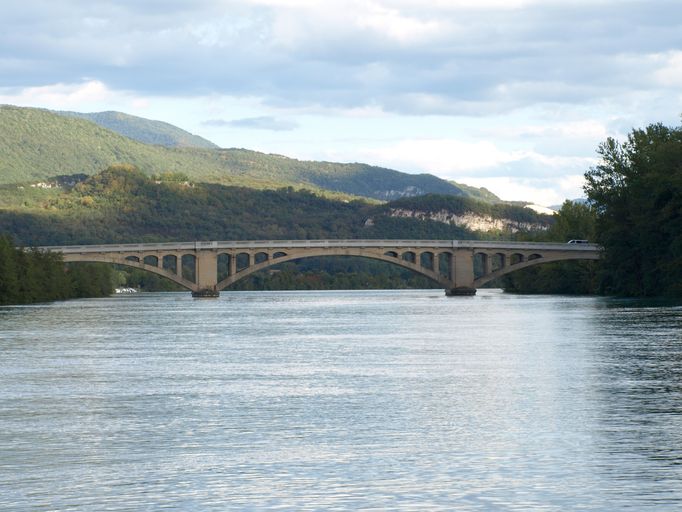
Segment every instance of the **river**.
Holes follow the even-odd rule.
[[[682,306],[602,298],[508,295],[495,290],[480,290],[476,297],[447,298],[438,290],[341,292],[224,292],[218,300],[193,300],[188,293],[141,294],[0,309],[0,510],[138,511],[143,510],[524,510],[669,510],[682,508]]]

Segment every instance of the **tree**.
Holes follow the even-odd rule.
[[[33,249],[24,250],[15,247],[11,237],[0,235],[0,304],[24,304],[57,300],[79,297],[99,297],[108,295],[113,292],[112,269],[108,264],[78,264],[72,265],[77,271],[66,272],[62,255]]]
[[[519,293],[572,294],[592,294],[596,292],[595,275],[595,265],[593,261],[563,261],[533,266],[504,276],[502,283],[506,291]],[[572,239],[582,239],[593,240],[595,236],[595,210],[589,205],[566,200],[555,217],[555,221],[551,228],[542,236],[543,240],[557,242],[566,242]]]
[[[14,303],[18,300],[19,292],[18,264],[16,256],[17,256],[13,243],[10,237],[6,236],[0,236],[0,304],[9,304]]]
[[[631,296],[682,295],[682,128],[666,127],[659,123],[650,125],[644,129],[632,130],[624,144],[610,138],[600,145],[598,152],[602,159],[601,163],[587,172],[585,190],[597,211],[596,238],[603,247],[601,290],[606,293]]]
[[[561,242],[566,242],[573,239],[594,240],[595,234],[595,211],[590,205],[567,200],[563,204],[559,212],[555,217],[555,222],[549,230],[549,237],[552,241]]]

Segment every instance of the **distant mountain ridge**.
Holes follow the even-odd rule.
[[[190,147],[214,149],[218,150],[219,146],[208,140],[188,132],[171,124],[162,121],[152,120],[115,111],[108,111],[92,113],[83,113],[68,111],[54,111],[56,114],[89,120],[102,127],[142,143],[170,147]]]
[[[148,120],[114,112],[94,114],[56,113],[47,110],[3,105],[0,109],[0,183],[32,182],[60,175],[82,174],[93,175],[114,164],[132,164],[149,175],[163,173],[183,173],[190,180],[261,189],[289,187],[309,189],[323,193],[327,191],[385,201],[428,194],[478,197],[490,201],[500,200],[488,191],[459,185],[428,174],[411,174],[360,163],[347,164],[328,162],[305,161],[243,149],[220,149],[213,147],[196,147],[195,142],[213,144],[166,123]],[[94,116],[111,124],[119,121],[118,133],[91,120],[87,116]],[[144,140],[167,141],[167,144],[140,142],[137,137]],[[179,146],[181,138],[187,146]]]

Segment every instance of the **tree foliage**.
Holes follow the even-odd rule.
[[[597,286],[597,269],[596,262],[590,261],[565,261],[534,266],[506,275],[502,280],[502,285],[506,291],[518,293],[574,294],[590,294],[595,293]],[[571,201],[565,201],[560,210],[555,216],[555,221],[550,229],[540,235],[541,241],[564,242],[574,239],[594,240],[595,232],[595,211],[591,206]],[[537,235],[533,240],[538,241]]]
[[[167,123],[143,118],[119,112],[112,111],[92,113],[65,112],[54,112],[64,116],[85,119],[107,129],[142,143],[170,147],[188,147],[218,149],[217,145],[205,139]]]
[[[0,236],[0,304],[24,304],[84,297],[97,297],[109,295],[113,291],[112,280],[112,271],[109,266],[100,264],[71,264],[65,267],[60,254],[16,248],[10,236]]]
[[[596,234],[597,240],[604,248],[600,290],[605,293],[632,296],[682,295],[682,128],[653,124],[643,129],[634,129],[622,143],[610,138],[600,145],[598,152],[603,160],[587,173],[585,191],[597,211]]]
[[[362,201],[336,201],[310,192],[289,187],[276,190],[259,190],[205,183],[191,183],[151,179],[132,165],[117,164],[74,185],[71,189],[54,190],[22,189],[10,185],[0,186],[0,231],[12,234],[19,243],[26,245],[53,245],[204,240],[365,238],[410,239],[470,239],[480,236],[456,225],[437,221],[395,217],[390,214],[393,208],[415,208],[427,214],[440,212],[443,208],[453,212],[467,211],[473,215],[501,216],[524,222],[530,220],[546,225],[548,219],[520,206],[492,205],[469,198],[429,195],[409,201],[403,200],[375,206]]]

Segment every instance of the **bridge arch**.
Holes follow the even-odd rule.
[[[308,251],[304,254],[297,253],[295,252],[283,255],[277,258],[270,258],[259,263],[254,263],[246,268],[242,269],[220,281],[217,286],[217,290],[221,291],[227,287],[257,272],[282,263],[295,260],[311,258],[348,256],[355,257],[359,257],[387,262],[392,264],[412,271],[429,279],[438,284],[445,286],[443,276],[438,274],[433,270],[423,267],[418,263],[413,263],[396,256],[387,255],[380,251],[376,251],[356,249],[357,250],[349,249],[342,254],[332,253],[326,250]]]
[[[546,257],[535,253],[530,255],[525,259],[522,254],[515,253],[513,256],[517,255],[522,257],[514,263],[512,258],[508,258],[509,264],[488,273],[479,277],[474,280],[474,286],[478,288],[489,282],[512,272],[533,266],[562,261],[595,260],[599,259],[599,256],[588,254],[582,254],[578,253],[569,255],[559,255]]]
[[[110,255],[104,255],[96,254],[63,255],[63,259],[65,263],[76,262],[92,262],[105,263],[125,266],[142,270],[159,275],[176,283],[186,289],[192,291],[196,288],[195,283],[182,277],[182,276],[172,272],[162,267],[146,264],[136,256],[132,255],[118,257]]]

